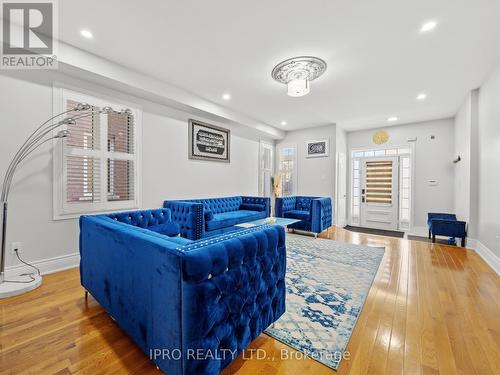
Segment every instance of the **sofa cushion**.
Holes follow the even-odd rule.
[[[255,220],[266,217],[265,211],[260,212],[247,210],[241,210],[237,211],[234,211],[215,214],[213,220],[206,222],[206,230],[210,231],[231,226],[241,223]]]
[[[233,211],[237,211],[242,203],[242,199],[241,196],[237,196],[233,197],[215,198],[183,200],[186,202],[199,203],[203,204],[205,210],[209,210],[216,214]]]
[[[166,223],[154,225],[147,227],[147,229],[167,236],[177,236],[180,232],[180,228],[178,224],[174,222],[168,222]]]
[[[245,203],[243,203],[240,207],[239,209],[241,210],[260,211],[265,211],[266,207],[264,204]]]
[[[311,220],[310,219],[310,215],[309,211],[299,210],[292,210],[284,213],[284,217],[287,218],[291,218],[307,221]]]
[[[316,197],[301,196],[297,196],[296,199],[295,208],[296,210],[305,211],[310,211],[311,209],[312,200]]]
[[[207,221],[209,221],[213,219],[214,218],[214,214],[211,210],[205,209],[204,210],[204,219]]]
[[[455,214],[441,213],[428,213],[428,218],[427,223],[430,228],[432,225],[431,221],[435,219],[452,220],[457,220],[457,218]]]

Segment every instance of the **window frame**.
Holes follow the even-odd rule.
[[[298,158],[298,154],[297,156],[298,150],[296,143],[282,143],[277,146],[276,159],[277,165],[276,169],[279,173],[283,175],[282,185],[284,180],[284,174],[281,168],[281,151],[284,149],[290,148],[294,149],[293,164],[292,182],[293,186],[293,191],[287,195],[285,195],[282,188],[283,196],[290,196],[297,195],[298,188],[297,184],[298,170],[298,163],[297,165]]]
[[[274,172],[275,168],[274,169],[275,163],[275,147],[273,143],[261,140],[259,143],[259,196],[265,196],[265,182],[264,180],[266,171],[270,173],[270,180],[273,176]],[[264,161],[263,156],[264,158],[264,153],[265,149],[270,149],[270,168],[265,168]],[[273,187],[269,179],[270,189],[270,195],[274,194],[273,193]]]
[[[55,84],[53,88],[53,116],[65,111],[67,99],[84,102],[100,107],[109,106],[116,110],[126,108],[130,109],[134,118],[134,154],[118,152],[109,152],[107,144],[108,138],[108,123],[101,118],[99,132],[99,150],[81,150],[77,148],[65,148],[62,139],[53,139],[53,220],[60,220],[76,218],[83,214],[94,214],[135,209],[140,209],[142,201],[141,188],[142,184],[141,171],[142,164],[141,160],[142,130],[142,111],[137,105],[116,99],[60,85]],[[66,203],[66,173],[65,156],[92,156],[98,158],[100,165],[100,201],[85,203]],[[108,201],[108,183],[107,179],[108,173],[108,159],[115,160],[131,160],[134,164],[134,199],[125,201]],[[54,129],[54,134],[63,128]],[[61,116],[58,120],[65,117]]]

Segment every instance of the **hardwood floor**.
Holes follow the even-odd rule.
[[[500,374],[500,279],[475,252],[453,247],[350,232],[332,227],[323,237],[365,245],[386,247],[385,255],[347,348],[350,358],[341,362],[337,374]],[[0,374],[159,374],[157,369],[90,296],[86,303],[77,268],[46,276],[42,287],[25,295],[0,301]],[[240,357],[224,371],[223,375],[336,374],[332,370],[311,359],[295,358],[281,359],[282,348],[290,357],[294,350],[264,334],[251,344],[251,349],[263,349],[268,357],[260,360]]]

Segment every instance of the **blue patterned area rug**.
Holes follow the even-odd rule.
[[[287,287],[286,312],[274,325],[266,330],[267,334],[333,369],[337,369],[380,264],[384,253],[385,248],[355,245],[331,240],[314,239],[309,237],[287,234]]]

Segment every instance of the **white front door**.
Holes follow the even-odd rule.
[[[398,163],[398,157],[386,157],[382,158],[378,158],[362,159],[361,164],[361,227],[394,230],[398,229]]]

